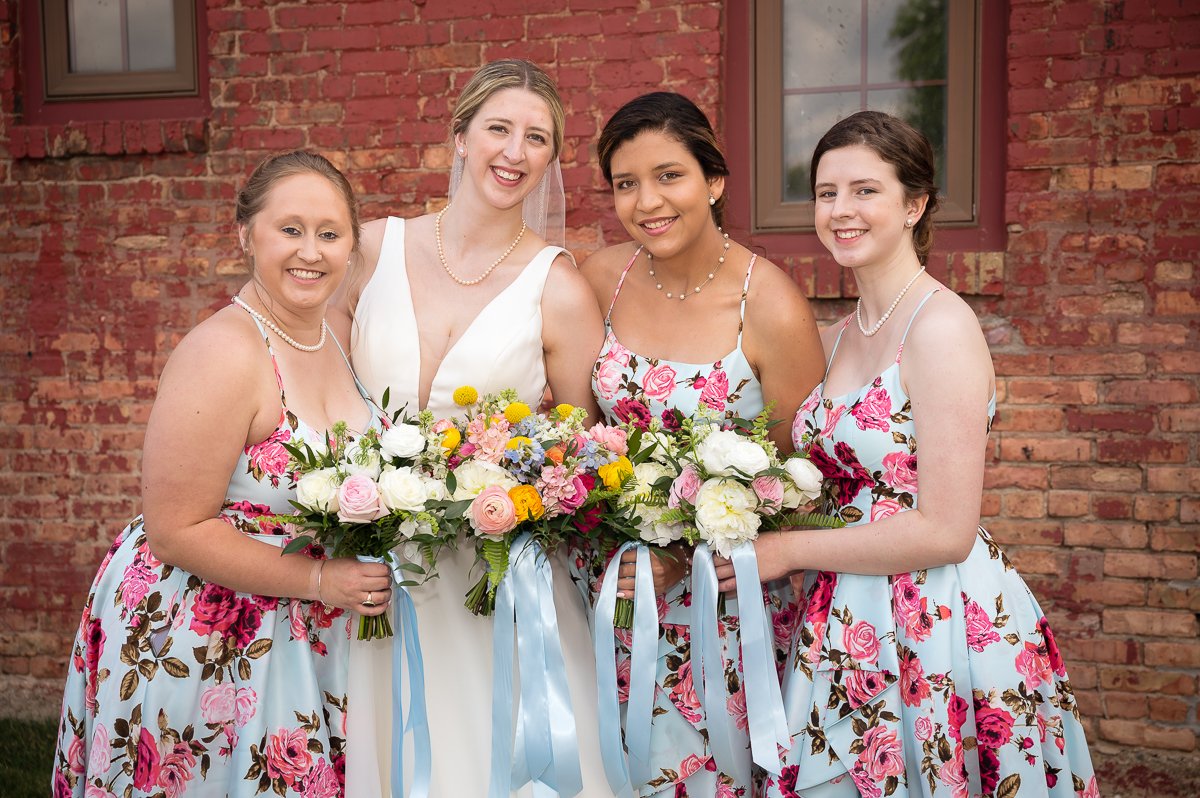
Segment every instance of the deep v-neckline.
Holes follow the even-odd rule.
[[[422,372],[425,359],[412,286],[408,271],[410,261],[407,249],[407,222],[401,220],[400,250],[402,257],[401,276],[404,288],[408,296],[408,307],[417,342],[416,353],[417,361],[416,366],[417,384],[416,396],[420,411],[428,407],[430,398],[446,364],[456,352],[461,344],[479,323],[481,318],[503,297],[523,280],[536,260],[537,256],[527,262],[520,273],[506,286],[480,308],[456,339],[448,346],[432,374],[427,391],[422,396]]]

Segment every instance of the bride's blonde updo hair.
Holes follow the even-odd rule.
[[[485,64],[476,71],[461,92],[451,120],[451,134],[464,133],[472,120],[484,103],[494,94],[502,89],[515,88],[528,90],[545,101],[549,109],[553,123],[553,157],[557,158],[561,151],[564,139],[565,113],[556,85],[544,71],[530,61],[519,59],[504,59]]]

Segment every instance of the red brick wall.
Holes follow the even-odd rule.
[[[581,255],[621,236],[591,153],[602,120],[623,100],[662,86],[686,92],[721,121],[721,99],[744,86],[728,86],[722,3],[669,0],[463,0],[459,2],[211,3],[207,15],[211,114],[130,124],[27,125],[20,115],[22,28],[16,0],[0,0],[0,234],[0,496],[0,714],[54,713],[70,640],[89,580],[112,537],[136,511],[142,430],[162,363],[182,334],[224,300],[243,278],[230,222],[233,188],[262,153],[301,145],[322,150],[350,172],[367,214],[415,215],[438,203],[445,193],[447,109],[471,70],[484,60],[516,54],[546,64],[562,88],[569,115],[563,163],[569,196],[569,245]],[[1195,273],[1200,241],[1200,111],[1200,14],[1185,0],[1012,2],[1008,3],[1006,246],[1001,294],[972,297],[993,345],[1001,401],[985,500],[986,522],[1007,545],[1059,632],[1095,752],[1117,780],[1144,781],[1149,794],[1189,794],[1178,775],[1195,772],[1199,645],[1197,559],[1200,298]],[[824,319],[844,310],[843,301],[822,301]],[[1153,774],[1168,772],[1175,781],[1154,787]]]

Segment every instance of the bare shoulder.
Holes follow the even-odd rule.
[[[555,308],[580,308],[594,306],[596,302],[593,290],[585,276],[569,254],[559,254],[551,263],[543,294],[543,301],[550,300]]]
[[[989,349],[976,315],[971,307],[960,297],[952,291],[944,287],[928,299],[914,318],[905,340],[902,372],[918,372],[927,377],[953,375],[956,380],[967,380],[972,374],[991,383],[994,379]]]
[[[760,256],[755,261],[747,294],[746,317],[748,324],[771,329],[789,328],[798,325],[807,327],[814,320],[809,301],[795,281],[784,271],[774,263]]]
[[[244,380],[256,371],[255,363],[265,358],[266,346],[252,320],[240,309],[230,306],[219,311],[192,329],[179,343],[169,358],[162,376],[164,381],[202,384],[215,390],[224,385],[245,385]]]
[[[587,257],[580,265],[580,271],[587,280],[598,299],[613,294],[621,273],[637,251],[638,247],[634,242],[625,242],[599,250]]]

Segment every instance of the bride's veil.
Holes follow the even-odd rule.
[[[548,166],[539,182],[525,199],[523,205],[523,216],[528,226],[549,244],[561,247],[565,247],[565,195],[559,158],[556,157]],[[455,152],[451,168],[448,196],[452,199],[462,179],[465,163],[464,158]]]

